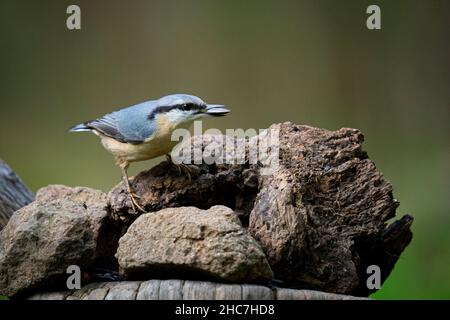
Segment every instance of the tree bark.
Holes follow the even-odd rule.
[[[21,180],[4,161],[0,158],[0,231],[6,225],[9,219],[14,212],[34,200],[34,194],[25,186]]]

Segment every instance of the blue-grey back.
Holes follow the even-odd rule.
[[[158,106],[157,100],[153,100],[137,104],[117,111],[113,113],[114,117],[116,120],[118,131],[129,141],[143,141],[152,135],[155,130],[155,126],[154,122],[149,120],[149,117],[154,109]]]

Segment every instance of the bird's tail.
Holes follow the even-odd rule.
[[[84,124],[79,124],[74,126],[69,129],[69,132],[78,132],[91,131],[91,129]]]

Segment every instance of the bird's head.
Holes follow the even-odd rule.
[[[217,117],[226,115],[230,111],[224,105],[210,104],[205,103],[203,100],[195,96],[184,94],[173,94],[160,98],[157,102],[158,107],[152,112],[156,115],[164,115],[172,123],[178,125],[184,123],[188,123],[205,116],[210,116]]]

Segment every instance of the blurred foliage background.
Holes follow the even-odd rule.
[[[450,27],[450,2],[442,0],[412,1],[265,1],[261,0],[97,1],[3,0],[0,5],[0,155],[34,191],[49,184],[83,185],[107,191],[119,181],[121,172],[93,134],[68,134],[67,129],[74,124],[97,117],[118,108],[171,93],[185,92],[200,96],[210,103],[222,103],[231,107],[232,113],[228,117],[204,121],[204,128],[265,128],[276,122],[288,121],[332,129],[352,127],[361,129],[366,136],[365,149],[394,187],[394,194],[401,204],[397,214],[411,213],[415,217],[413,241],[401,257],[389,279],[374,297],[383,299],[430,298],[450,298],[450,169],[450,104]],[[79,4],[82,14],[82,31],[69,31],[66,27],[66,7],[71,4]],[[381,7],[382,30],[370,31],[366,28],[366,6],[375,3]],[[136,173],[161,161],[157,159],[132,166],[131,172]]]

